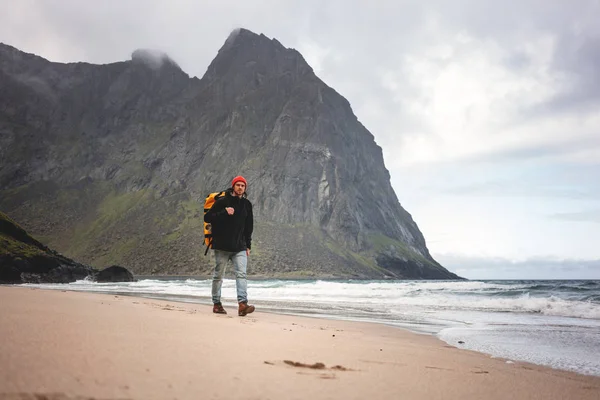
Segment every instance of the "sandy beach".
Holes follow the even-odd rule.
[[[0,399],[366,399],[600,399],[600,377],[586,376],[518,362],[514,363],[450,346],[432,336],[416,334],[385,325],[329,320],[256,312],[246,317],[238,317],[235,309],[228,308],[229,315],[213,315],[209,306],[112,295],[42,290],[24,287],[0,287]]]

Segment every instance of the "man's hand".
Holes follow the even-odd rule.
[[[250,249],[247,249],[246,252],[247,256],[251,255],[250,254]]]
[[[227,211],[228,215],[233,215],[234,213],[234,208],[230,207],[226,207],[225,210]]]

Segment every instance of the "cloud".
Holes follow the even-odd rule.
[[[566,199],[574,203],[595,202],[600,198],[600,180],[598,176],[598,167],[594,165],[574,165],[553,160],[536,158],[527,159],[513,159],[509,161],[502,161],[492,158],[491,159],[463,160],[430,166],[412,166],[407,174],[394,180],[398,186],[409,185],[413,187],[412,192],[420,192],[428,196],[442,196],[446,195],[473,199],[496,198],[505,201],[509,198],[529,198],[537,200],[559,200],[564,207]]]
[[[469,279],[600,279],[600,259],[589,260],[573,259],[541,258],[542,257],[519,260],[513,260],[505,258],[468,257],[450,254],[442,254],[435,258],[449,270]]]
[[[133,61],[138,61],[144,64],[148,67],[154,70],[157,70],[161,68],[163,64],[168,63],[179,67],[167,54],[161,51],[153,49],[138,49],[133,52],[131,57]]]
[[[450,57],[439,51],[437,58],[435,49],[425,48],[421,54],[407,55],[403,70],[395,75],[397,80],[404,79],[410,81],[417,95],[405,98],[403,109],[415,119],[424,123],[414,134],[390,134],[386,139],[401,149],[398,165],[418,163],[437,163],[441,161],[484,159],[494,158],[500,161],[517,158],[552,157],[563,161],[599,163],[600,158],[600,137],[596,134],[600,128],[600,115],[597,108],[579,109],[575,112],[556,114],[547,105],[575,91],[568,80],[561,72],[547,69],[553,50],[552,39],[541,36],[537,39],[530,39],[527,47],[531,47],[529,63],[516,69],[509,69],[500,62],[506,55],[506,49],[498,43],[487,43],[478,38],[463,35],[455,38]]]
[[[600,223],[600,209],[595,209],[591,210],[587,210],[579,212],[563,213],[556,213],[549,216],[551,218],[568,221],[587,222],[596,223]]]
[[[600,30],[596,28],[594,34],[590,35],[592,27],[584,26],[580,23],[576,27],[559,38],[557,42],[552,66],[557,70],[562,71],[571,78],[571,87],[556,96],[544,105],[544,111],[551,112],[579,111],[583,109],[589,109],[596,106],[600,103],[600,71],[598,67],[600,60]],[[600,13],[600,3],[596,2],[595,10],[589,10],[597,15]],[[587,18],[581,14],[580,18]]]
[[[474,183],[466,185],[441,188],[442,193],[465,196],[511,197],[542,197],[555,198],[578,199],[596,199],[598,194],[575,186],[569,186],[562,184],[545,184],[538,181],[516,180],[512,179],[510,180],[497,180]]]
[[[334,1],[319,10],[312,10],[310,28],[297,40],[324,80],[349,99],[360,120],[370,129],[383,149],[389,170],[402,169],[420,163],[441,163],[460,160],[495,159],[499,161],[518,158],[524,159],[546,157],[575,164],[596,163],[600,160],[600,115],[593,105],[597,92],[596,43],[600,36],[592,15],[597,15],[598,2],[583,2],[576,8],[563,4],[544,4],[542,13],[538,1],[526,1],[506,9],[492,2],[429,2],[425,7],[412,2],[394,5],[390,2],[383,2],[371,7],[350,2],[346,8]],[[578,96],[589,98],[589,107],[574,103]],[[573,101],[572,106],[564,107],[557,113],[559,104]],[[350,25],[365,29],[347,29]]]

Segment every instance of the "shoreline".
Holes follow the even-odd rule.
[[[479,352],[487,356],[517,362],[524,362],[585,375],[600,376],[600,365],[593,354],[597,354],[596,339],[590,336],[593,330],[582,331],[579,324],[586,319],[568,321],[562,316],[526,313],[527,326],[538,326],[528,334],[519,328],[519,321],[506,320],[502,313],[491,313],[483,317],[476,312],[472,315],[445,313],[423,314],[423,310],[415,312],[411,306],[399,312],[382,303],[376,308],[365,303],[355,301],[356,292],[351,291],[350,303],[332,302],[332,296],[320,299],[302,289],[299,297],[295,291],[294,301],[288,301],[286,297],[276,296],[274,300],[268,297],[274,282],[270,281],[265,285],[257,283],[254,303],[261,312],[320,319],[381,324],[419,334],[430,334],[446,344],[462,349]],[[149,285],[142,285],[137,289],[133,286],[114,284],[87,285],[84,281],[77,285],[24,285],[41,289],[66,290],[88,293],[100,293],[143,298],[198,305],[212,306],[210,298],[210,281],[185,282],[180,276],[172,280],[178,284],[171,286],[164,279]],[[224,289],[224,304],[229,307],[237,307],[235,300],[235,284],[232,279]],[[554,327],[560,327],[562,335],[578,335],[579,341],[557,340]],[[493,329],[487,332],[480,326],[510,326],[516,322],[512,329]],[[343,288],[337,287],[331,289],[343,296],[347,286],[343,283]],[[599,324],[585,322],[589,329],[600,329]],[[310,294],[305,300],[299,300],[305,292]],[[275,286],[286,286],[285,281],[279,281]],[[479,325],[479,329],[472,330],[468,325]],[[557,349],[548,353],[543,350]],[[357,284],[350,282],[350,287]],[[333,303],[332,308],[326,306]]]
[[[178,399],[209,398],[332,398],[401,397],[418,399],[467,398],[598,399],[600,395],[600,377],[580,374],[522,362],[509,362],[480,353],[451,346],[434,336],[416,333],[390,325],[263,312],[259,309],[246,317],[238,317],[235,308],[227,307],[228,315],[214,315],[208,305],[118,295],[12,286],[0,286],[0,338],[0,399],[17,399],[42,393],[50,399],[85,398]]]

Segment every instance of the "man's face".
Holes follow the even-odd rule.
[[[233,188],[233,190],[236,196],[240,196],[244,194],[246,189],[246,185],[242,182],[236,182]]]

